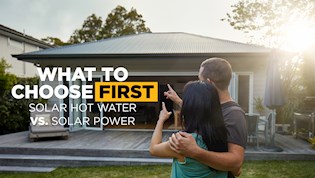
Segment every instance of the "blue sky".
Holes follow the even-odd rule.
[[[137,9],[138,13],[142,14],[147,26],[154,32],[185,32],[235,41],[244,42],[248,41],[242,32],[236,31],[225,22],[220,21],[221,18],[224,18],[226,13],[231,11],[231,5],[236,3],[238,0],[226,0],[222,1],[206,0],[118,0],[53,0],[1,0],[0,5],[0,24],[7,26],[21,32],[25,29],[26,34],[30,35],[37,38],[43,38],[49,36],[59,37],[63,40],[68,40],[70,36],[75,29],[80,28],[84,20],[93,13],[105,19],[108,13],[118,5],[122,5],[129,10],[133,7]]]

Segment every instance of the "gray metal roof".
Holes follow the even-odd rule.
[[[210,54],[231,53],[235,54],[242,53],[269,53],[271,49],[259,46],[247,44],[214,38],[191,34],[178,32],[179,33],[174,32],[170,33],[145,33],[125,36],[84,43],[49,49],[17,55],[14,56],[20,59],[26,58],[55,57],[64,57],[76,55],[86,56],[87,57],[92,55],[104,56],[108,55],[112,56],[127,55],[180,55],[191,54],[189,55],[200,54]]]

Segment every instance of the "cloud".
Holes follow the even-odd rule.
[[[33,36],[37,38],[43,38],[47,36],[51,36],[58,37],[64,40],[68,40],[73,31],[77,28],[80,28],[83,22],[87,17],[93,13],[95,13],[99,16],[105,16],[105,14],[109,13],[111,9],[105,8],[108,7],[114,8],[115,7],[114,3],[109,3],[104,1],[96,0],[92,0],[88,1],[82,0],[69,1],[57,0],[52,1],[50,0],[17,0],[13,1],[9,0],[1,0],[0,13],[1,11],[0,23],[21,32],[25,29],[26,34]]]
[[[225,1],[217,2],[206,0],[193,1],[171,0],[173,1],[165,0],[101,0],[53,0],[1,0],[0,13],[0,23],[21,32],[25,29],[26,34],[40,39],[49,36],[58,37],[66,42],[75,29],[80,28],[86,18],[93,13],[105,20],[108,13],[118,5],[123,5],[128,11],[133,7],[137,9],[138,13],[142,14],[147,26],[154,32],[186,32],[220,38],[227,38],[231,40],[242,41],[241,33],[234,30],[228,25],[220,20],[229,9],[230,4]]]

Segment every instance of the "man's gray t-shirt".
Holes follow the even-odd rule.
[[[239,107],[239,109],[231,109],[227,114],[223,116],[224,118],[225,125],[229,133],[228,134],[228,138],[227,142],[230,143],[236,144],[241,146],[245,149],[246,148],[247,138],[247,127],[244,112],[245,111],[241,110],[239,105],[233,101],[229,101],[221,105],[222,111],[224,114],[228,108],[233,107]]]

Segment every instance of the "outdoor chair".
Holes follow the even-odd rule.
[[[258,132],[264,134],[265,144],[267,144],[269,140],[270,136],[271,124],[270,126],[272,119],[271,121],[272,117],[272,114],[270,113],[267,118],[268,119],[263,118],[262,120],[260,117],[258,125]]]
[[[247,141],[248,143],[255,142],[256,142],[256,145],[258,149],[259,147],[259,136],[258,129],[259,115],[255,114],[248,114],[247,112],[245,119],[246,117],[247,126],[247,130],[248,134],[247,137]]]
[[[43,125],[39,125],[41,124],[37,119],[37,121],[36,125],[33,125],[31,121],[30,123],[29,130],[29,137],[30,141],[34,141],[40,138],[55,137],[63,137],[64,139],[68,139],[69,135],[69,131],[68,128],[65,128],[57,123],[53,123],[52,120],[53,117],[57,117],[59,120],[59,112],[55,111],[51,112],[33,112],[31,113],[31,117],[36,118],[34,117],[40,118],[38,117],[44,118],[45,124]]]

